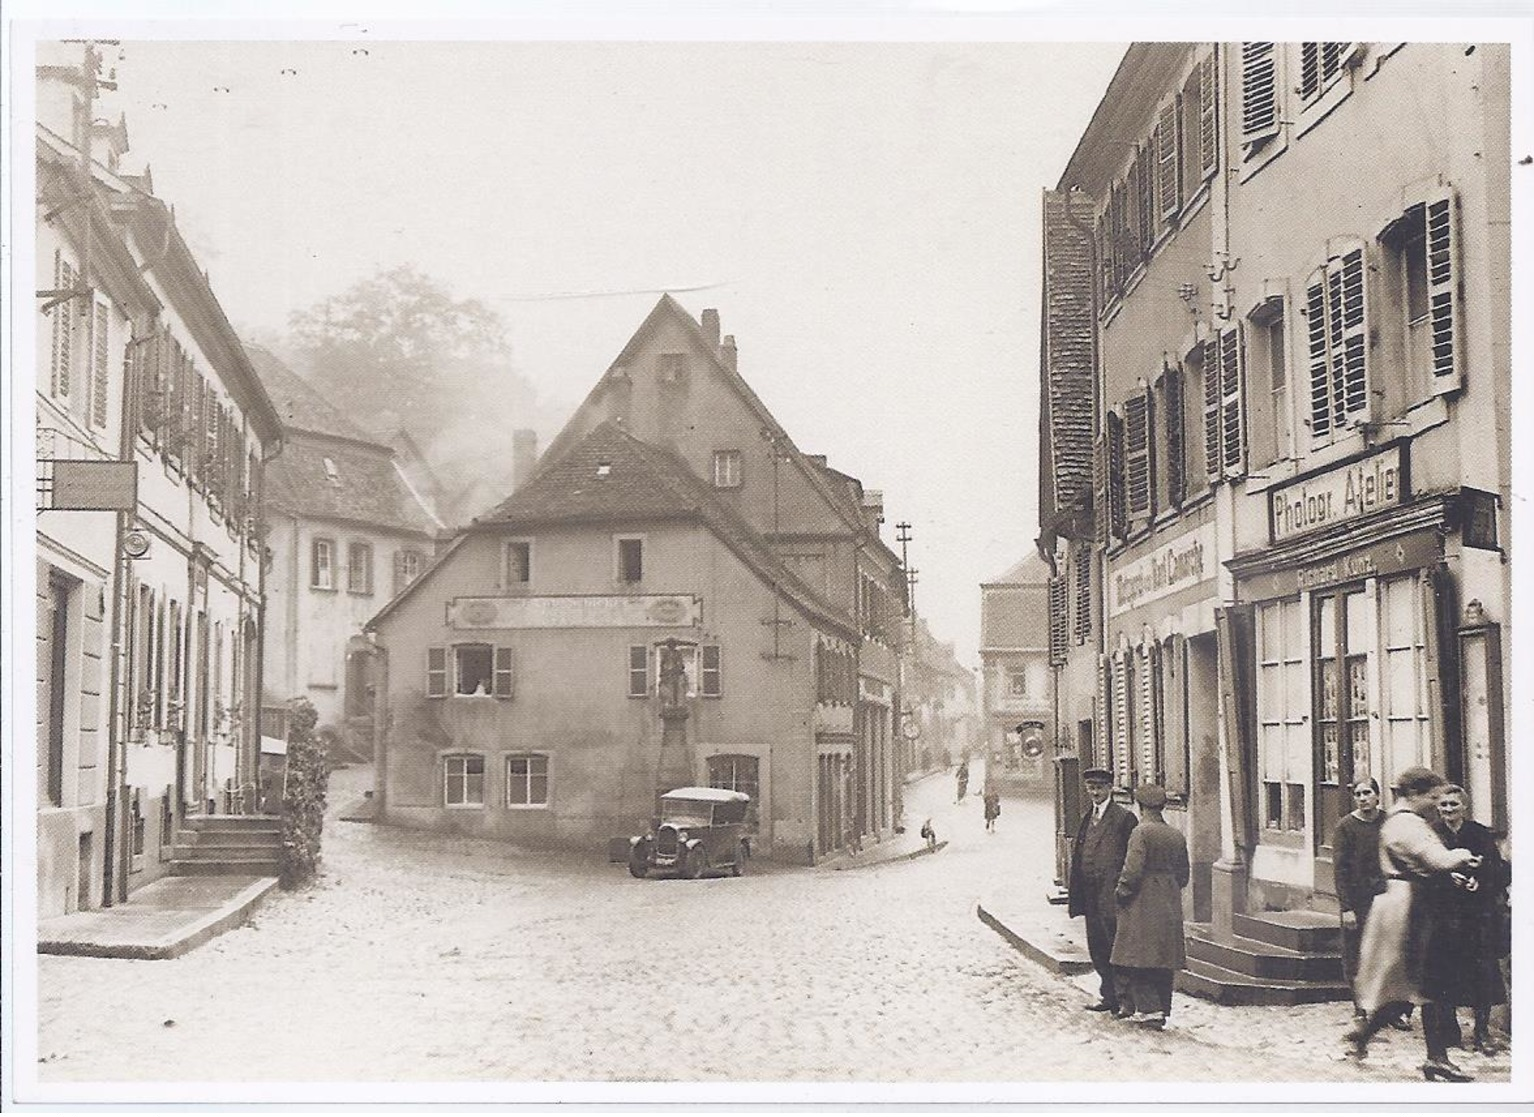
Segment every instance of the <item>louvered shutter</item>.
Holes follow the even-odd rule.
[[[1301,69],[1300,92],[1303,99],[1308,100],[1314,97],[1319,93],[1322,83],[1320,49],[1322,44],[1315,42],[1302,42],[1301,47]]]
[[[1460,350],[1458,323],[1460,270],[1458,261],[1457,208],[1455,196],[1451,193],[1427,202],[1425,217],[1428,294],[1432,350],[1431,371],[1431,392],[1436,395],[1452,391],[1462,386],[1462,361]]]
[[[53,384],[54,394],[60,398],[67,399],[71,393],[74,297],[66,297],[53,308],[54,319],[55,357]],[[72,290],[75,283],[75,274],[70,264],[60,259],[58,270],[58,287],[62,290]]]
[[[1176,217],[1180,203],[1180,185],[1178,147],[1178,105],[1175,97],[1161,108],[1155,129],[1157,203],[1160,216],[1170,224]]]
[[[109,311],[105,304],[97,303],[94,308],[94,317],[92,327],[92,379],[90,396],[92,425],[104,429],[107,425],[107,398],[109,381],[108,356]]]
[[[1219,140],[1218,119],[1217,53],[1219,49],[1216,45],[1199,63],[1199,90],[1200,94],[1199,115],[1199,141],[1200,177],[1205,180],[1214,173],[1218,165]]]
[[[1351,416],[1368,416],[1367,349],[1366,283],[1363,248],[1359,247],[1346,253],[1329,267],[1328,295],[1333,304],[1329,309],[1329,340],[1331,348],[1334,414],[1334,426],[1340,426]]]
[[[1160,782],[1158,755],[1161,729],[1158,714],[1159,647],[1153,642],[1142,646],[1136,658],[1139,710],[1140,749],[1138,755],[1138,782]]]
[[[1109,411],[1106,416],[1108,510],[1110,533],[1121,540],[1127,535],[1128,527],[1127,497],[1125,479],[1125,450],[1124,423],[1116,413]]]
[[[1179,508],[1187,497],[1187,471],[1183,395],[1183,369],[1179,366],[1166,366],[1163,372],[1163,426],[1165,433],[1165,465],[1169,503]]]
[[[1092,629],[1091,604],[1092,600],[1092,550],[1084,544],[1077,544],[1073,555],[1075,572],[1074,601],[1075,622],[1073,632],[1078,646],[1085,644],[1090,637]]]
[[[1093,460],[1094,480],[1093,522],[1094,530],[1093,538],[1098,547],[1106,547],[1109,538],[1111,517],[1108,474],[1108,445],[1106,435],[1099,435],[1094,442]]]
[[[1056,575],[1050,578],[1048,584],[1048,625],[1049,659],[1052,665],[1061,665],[1066,662],[1067,650],[1067,590],[1064,576]]]
[[[1113,654],[1112,700],[1113,718],[1111,751],[1113,760],[1112,770],[1115,774],[1115,782],[1120,786],[1131,786],[1132,768],[1130,714],[1131,708],[1130,688],[1132,680],[1132,669],[1126,652],[1121,650]]]
[[[1090,766],[1111,767],[1112,714],[1111,709],[1111,659],[1106,655],[1099,655],[1095,683],[1096,690],[1095,701],[1094,755],[1083,759],[1083,768]]]
[[[1332,429],[1330,351],[1326,305],[1326,275],[1323,269],[1315,274],[1307,288],[1306,301],[1311,432],[1314,438],[1328,437]]]
[[[1141,215],[1142,239],[1141,250],[1144,258],[1148,258],[1158,235],[1158,228],[1156,199],[1155,150],[1152,136],[1147,142],[1139,147],[1141,172],[1139,177],[1136,204]]]
[[[448,695],[447,647],[427,647],[427,698],[442,698]]]
[[[1244,475],[1246,466],[1244,395],[1244,340],[1240,323],[1222,332],[1219,339],[1219,359],[1220,373],[1222,466],[1225,477],[1233,479]]]
[[[1222,475],[1222,468],[1220,408],[1220,388],[1217,340],[1209,340],[1200,349],[1200,373],[1202,378],[1204,431],[1204,456],[1206,480],[1211,487],[1218,483]]]
[[[1280,125],[1278,115],[1276,57],[1273,42],[1248,42],[1241,45],[1241,101],[1242,111],[1241,134],[1242,144],[1249,149],[1277,135]]]
[[[493,658],[493,697],[508,699],[513,697],[514,687],[514,649],[508,646],[498,646],[494,648]]]
[[[1169,794],[1187,796],[1189,792],[1188,767],[1188,699],[1185,676],[1186,656],[1185,636],[1174,634],[1163,646],[1160,677],[1161,682],[1163,739],[1161,781]]]
[[[1149,398],[1146,393],[1136,393],[1124,401],[1125,471],[1129,519],[1151,514],[1150,414]]]
[[[1352,52],[1354,46],[1353,42],[1328,42],[1321,44],[1321,77],[1323,85],[1327,84],[1342,71],[1343,63]]]
[[[1136,261],[1143,259],[1147,238],[1144,220],[1146,216],[1140,203],[1140,186],[1142,174],[1144,169],[1142,157],[1144,149],[1137,144],[1125,181],[1125,187],[1128,200],[1128,243],[1134,248]]]

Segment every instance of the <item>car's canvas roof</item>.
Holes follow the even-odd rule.
[[[671,790],[662,795],[663,800],[677,799],[716,802],[728,802],[749,801],[750,796],[745,793],[731,790],[708,787],[684,787]]]

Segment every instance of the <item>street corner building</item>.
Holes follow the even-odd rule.
[[[189,816],[255,810],[263,571],[260,520],[263,469],[281,442],[277,416],[203,272],[149,178],[118,170],[129,143],[126,122],[102,123],[91,110],[101,60],[91,47],[50,43],[39,51],[36,143],[37,660],[38,915],[45,918],[109,904],[172,870],[177,834]]]
[[[988,781],[1013,791],[1046,793],[1053,787],[1053,742],[1056,738],[1054,684],[1049,643],[1049,594],[1053,586],[1051,569],[1038,554],[1030,554],[1002,573],[981,584],[981,619],[982,705]]]
[[[1507,772],[1510,445],[1509,52],[1506,44],[1251,42],[1132,45],[1054,190],[1044,193],[1040,550],[1052,559],[1050,645],[1060,698],[1056,746],[1063,782],[1088,763],[1112,770],[1122,798],[1143,781],[1166,786],[1168,822],[1186,834],[1194,871],[1184,902],[1193,931],[1249,946],[1254,914],[1284,910],[1293,928],[1336,926],[1331,834],[1350,807],[1349,782],[1373,775],[1386,788],[1406,766],[1426,764],[1467,787],[1476,817],[1505,834],[1509,823]],[[1204,966],[1211,983],[1237,978]]]
[[[424,573],[367,625],[377,651],[376,793],[384,820],[543,845],[597,850],[640,827],[655,813],[657,792],[700,784],[743,791],[753,798],[753,854],[803,864],[894,831],[896,786],[905,774],[895,737],[904,577],[896,556],[879,540],[882,498],[794,445],[738,373],[734,338],[720,339],[717,311],[705,311],[701,325],[667,295],[657,306],[547,450],[531,480],[456,536]]]

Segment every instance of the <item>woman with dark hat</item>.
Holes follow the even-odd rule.
[[[1140,809],[1140,821],[1130,833],[1125,862],[1116,887],[1119,915],[1111,960],[1116,972],[1124,973],[1137,1013],[1129,1021],[1160,1029],[1170,1015],[1174,974],[1185,962],[1181,891],[1189,882],[1190,864],[1184,835],[1166,823],[1162,812],[1168,798],[1162,786],[1147,784],[1136,787],[1134,794]]]
[[[1507,992],[1498,964],[1498,902],[1509,878],[1494,835],[1487,827],[1466,817],[1466,794],[1460,785],[1450,784],[1439,790],[1434,830],[1448,849],[1466,849],[1480,858],[1479,866],[1434,878],[1429,896],[1434,918],[1424,974],[1425,990],[1436,1001],[1439,1022],[1451,1045],[1460,1045],[1463,1036],[1456,1015],[1459,1005],[1473,1008],[1475,1051],[1486,1055],[1498,1053],[1489,1033],[1490,1008],[1507,1002]]]
[[[1401,771],[1396,782],[1397,799],[1382,825],[1380,839],[1381,868],[1386,880],[1385,891],[1375,899],[1363,935],[1354,992],[1367,1017],[1344,1036],[1356,1058],[1365,1056],[1369,1041],[1403,1003],[1422,1005],[1427,1058],[1421,1070],[1428,1080],[1467,1081],[1472,1077],[1448,1060],[1446,1034],[1438,1012],[1423,987],[1426,950],[1431,937],[1433,913],[1424,890],[1433,877],[1476,867],[1481,860],[1467,849],[1447,849],[1429,824],[1428,815],[1436,812],[1437,794],[1446,781],[1429,769],[1413,766]]]

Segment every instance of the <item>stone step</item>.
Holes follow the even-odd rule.
[[[1217,940],[1206,926],[1190,925],[1186,928],[1186,948],[1189,956],[1230,971],[1256,978],[1295,981],[1340,981],[1342,977],[1341,957],[1337,953],[1297,951],[1258,940],[1235,936],[1229,941]]]
[[[172,860],[189,860],[202,862],[235,859],[275,859],[280,857],[281,845],[253,843],[234,845],[210,845],[177,842],[172,848]]]
[[[195,830],[181,829],[176,833],[175,844],[192,846],[218,848],[256,846],[280,849],[282,839],[281,830]]]
[[[184,860],[176,859],[171,862],[170,873],[176,876],[225,875],[280,876],[280,864],[275,857],[225,857],[212,861]]]
[[[1190,956],[1185,967],[1176,974],[1176,988],[1182,992],[1224,1005],[1290,1005],[1351,1000],[1352,995],[1348,985],[1340,981],[1313,981],[1261,978],[1231,970]]]
[[[1303,909],[1287,911],[1274,911],[1246,915],[1236,914],[1232,916],[1232,931],[1238,936],[1303,953],[1336,953],[1340,952],[1341,936],[1337,915]]]
[[[183,819],[182,826],[186,829],[199,831],[272,830],[280,831],[283,819],[279,815],[188,815]]]

